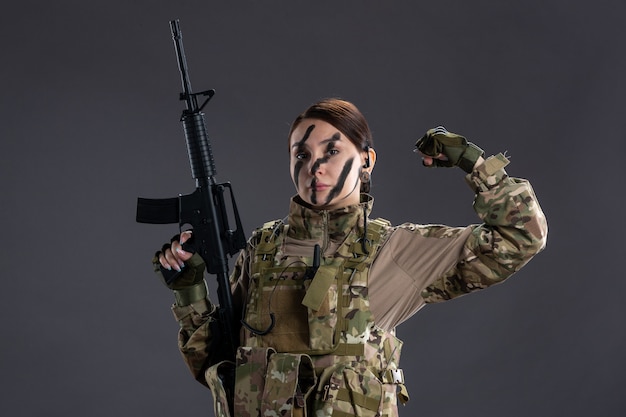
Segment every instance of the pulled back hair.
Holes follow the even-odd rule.
[[[302,113],[298,115],[292,124],[289,134],[288,139],[290,138],[293,132],[304,119],[317,119],[322,120],[332,125],[342,133],[359,149],[365,151],[370,147],[373,147],[373,141],[371,132],[368,124],[365,118],[355,105],[350,102],[337,98],[326,98],[312,105]]]

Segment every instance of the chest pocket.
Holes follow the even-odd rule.
[[[328,266],[324,265],[319,268],[314,280],[308,277],[306,267],[280,267],[265,268],[251,277],[249,299],[246,311],[246,344],[255,347],[271,347],[280,352],[320,354],[330,353],[335,350],[340,340],[340,326],[338,326],[338,291],[341,287],[336,277],[341,275],[343,270],[342,266]],[[315,291],[309,291],[311,286],[319,288],[320,284],[327,288],[322,297],[314,297]]]

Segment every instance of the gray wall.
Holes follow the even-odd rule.
[[[509,174],[530,179],[548,218],[550,230],[548,248],[504,285],[451,302],[426,308],[397,330],[405,342],[403,364],[412,400],[401,412],[403,416],[612,416],[623,415],[626,380],[623,294],[626,286],[620,264],[624,256],[625,63],[624,2],[542,1],[322,1],[318,2],[96,1],[27,1],[3,9],[1,84],[0,163],[3,279],[1,311],[0,400],[4,414],[20,416],[209,415],[211,394],[189,376],[176,349],[177,324],[169,312],[172,296],[152,275],[149,257],[176,230],[175,226],[138,225],[134,221],[136,197],[170,197],[193,190],[179,116],[184,104],[177,100],[181,87],[168,21],[180,18],[194,90],[215,88],[218,93],[205,110],[220,179],[233,182],[247,231],[271,219],[284,217],[293,188],[287,170],[286,135],[293,116],[321,97],[341,96],[357,103],[371,124],[379,157],[374,174],[375,214],[393,221],[463,225],[478,221],[471,208],[472,195],[458,170],[426,170],[412,152],[413,143],[426,129],[440,124],[471,139],[491,154],[506,150],[512,158]]]

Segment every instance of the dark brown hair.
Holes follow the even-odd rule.
[[[332,125],[342,133],[360,150],[366,151],[368,147],[373,147],[372,135],[368,124],[365,118],[355,105],[350,102],[337,98],[326,98],[312,105],[297,117],[292,124],[288,138],[289,141],[293,132],[300,123],[305,119],[317,119],[322,120]]]

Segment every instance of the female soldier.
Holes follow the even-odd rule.
[[[499,283],[517,271],[546,245],[547,224],[528,181],[509,177],[504,170],[509,161],[501,154],[483,160],[481,148],[440,127],[430,130],[415,144],[426,166],[458,166],[467,172],[466,179],[476,194],[473,206],[483,223],[460,228],[437,225],[404,224],[392,227],[385,219],[368,219],[374,200],[367,194],[376,157],[368,124],[354,104],[336,98],[317,102],[296,118],[289,134],[290,170],[298,194],[291,200],[287,219],[270,222],[255,231],[239,257],[231,278],[234,308],[242,314],[234,393],[227,395],[218,376],[225,365],[212,363],[210,352],[214,306],[207,297],[202,259],[180,247],[192,234],[185,231],[154,257],[155,268],[182,270],[181,277],[170,286],[177,296],[173,311],[180,324],[179,347],[194,376],[213,391],[216,416],[259,416],[397,416],[397,401],[409,400],[399,362],[402,342],[395,337],[395,327],[409,318],[427,303],[444,301]]]

